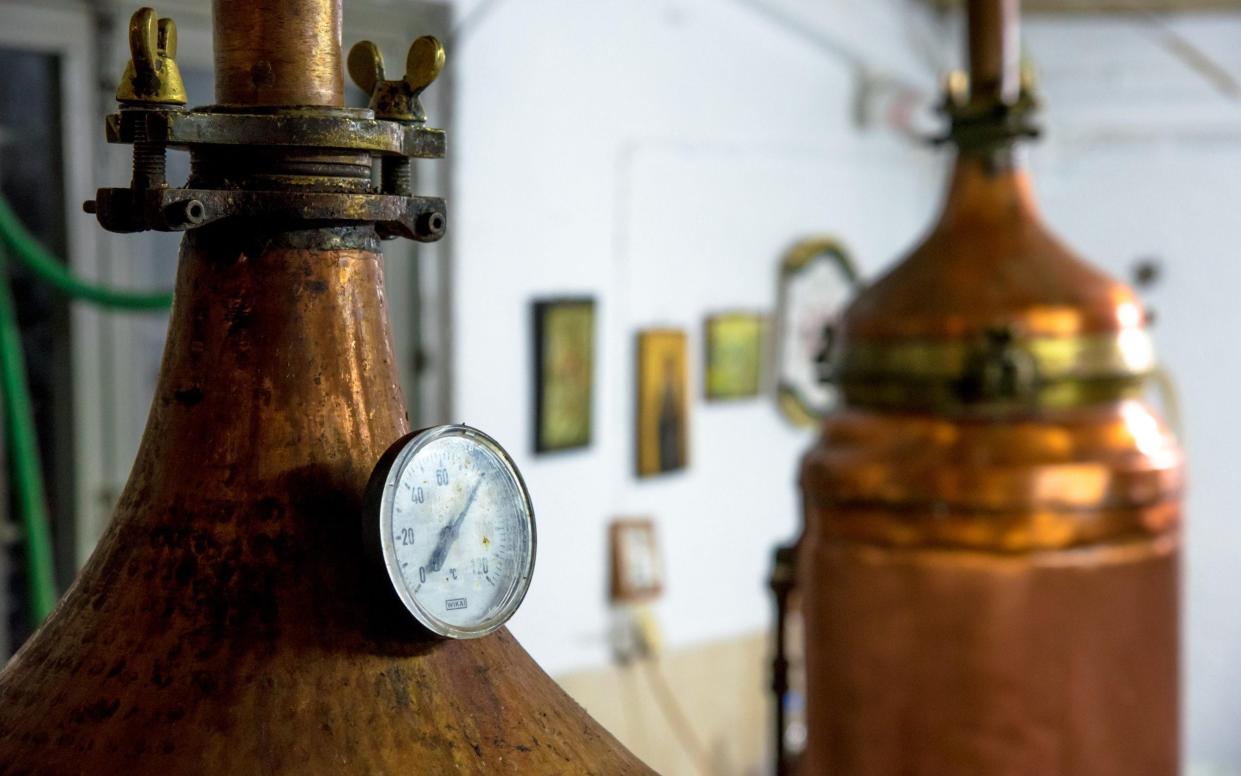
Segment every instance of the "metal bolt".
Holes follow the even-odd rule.
[[[170,204],[166,212],[169,222],[175,226],[197,226],[206,220],[207,213],[205,205],[198,199]]]
[[[432,212],[420,214],[415,223],[415,232],[418,237],[436,237],[442,234],[446,225],[446,220],[444,214],[438,211],[432,211]]]
[[[133,171],[131,187],[135,189],[147,189],[163,187],[166,183],[166,153],[163,144],[147,142],[148,133],[145,117],[140,114],[134,124]]]
[[[381,186],[384,193],[406,196],[410,196],[412,189],[412,169],[411,159],[404,157],[386,157],[381,160]]]

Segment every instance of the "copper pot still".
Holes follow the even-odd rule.
[[[390,348],[379,237],[436,240],[446,227],[442,201],[410,194],[409,158],[443,156],[443,132],[428,128],[418,97],[444,64],[439,42],[423,37],[412,46],[404,77],[384,77],[372,47],[355,48],[349,70],[376,98],[368,110],[343,109],[339,0],[214,0],[217,107],[188,110],[175,62],[176,26],[144,8],[129,30],[134,59],[121,82],[121,111],[109,121],[109,140],[134,143],[134,178],[128,189],[104,189],[90,206],[108,229],[184,231],[172,319],[157,394],[134,469],[106,536],[59,607],[0,674],[0,774],[498,773],[581,774],[650,773],[554,684],[505,630],[473,641],[429,641],[393,626],[377,605],[362,558],[361,503],[371,468],[390,443],[410,431]],[[166,147],[191,151],[194,171],[184,189],[163,180]]]
[[[1154,367],[1143,308],[1131,290],[1085,264],[1044,228],[1013,146],[1035,132],[1028,121],[1035,103],[1018,64],[1016,0],[971,0],[968,5],[969,76],[952,76],[945,105],[957,154],[943,212],[913,253],[858,295],[844,315],[829,368],[843,395],[842,408],[827,417],[800,470],[806,520],[794,562],[805,630],[806,741],[797,772],[840,776],[1054,774],[1069,776],[1160,776],[1179,772],[1179,569],[1183,458],[1175,438],[1142,394]]]

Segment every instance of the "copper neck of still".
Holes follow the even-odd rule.
[[[341,0],[213,0],[216,101],[222,105],[274,106],[315,106],[338,107],[344,105],[344,87],[341,57]]]
[[[967,8],[967,47],[971,92],[975,99],[988,99],[1010,104],[1017,100],[1019,89],[1019,0],[969,0]]]
[[[997,154],[982,155],[959,153],[951,166],[943,205],[937,220],[937,227],[975,226],[990,225],[1002,227],[1004,223],[1024,221],[1036,222],[1041,220],[1031,177],[1020,161],[1018,149],[1007,149]]]

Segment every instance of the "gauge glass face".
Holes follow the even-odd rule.
[[[397,459],[386,484],[384,506],[384,548],[389,574],[407,608],[427,627],[441,635],[464,639],[484,635],[500,627],[515,611],[528,586],[533,563],[533,518],[528,494],[513,464],[495,441],[472,428],[453,426],[436,429],[412,440]]]

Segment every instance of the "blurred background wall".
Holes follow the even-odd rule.
[[[454,151],[454,417],[488,428],[514,449],[535,497],[540,523],[540,570],[512,629],[529,650],[595,714],[662,773],[695,773],[638,669],[609,670],[606,524],[618,515],[655,519],[666,571],[664,595],[653,606],[670,655],[663,668],[718,773],[743,773],[768,764],[766,631],[772,610],[765,584],[773,545],[796,535],[799,508],[794,487],[796,461],[809,436],[782,420],[771,400],[703,403],[703,319],[710,313],[739,308],[772,310],[779,257],[799,237],[826,231],[842,238],[870,271],[906,246],[935,206],[940,165],[933,152],[887,125],[896,106],[885,79],[933,92],[937,80],[921,49],[923,13],[909,4],[854,2],[801,19],[799,9],[738,2],[561,2],[498,2],[472,23],[464,4],[465,36],[453,52],[458,84]],[[529,303],[531,298],[589,294],[598,300],[594,441],[589,449],[534,457]],[[641,481],[634,475],[636,331],[655,326],[685,329],[689,335],[691,397],[689,468]],[[862,69],[874,69],[876,100],[857,79]]]
[[[779,255],[798,237],[827,230],[842,237],[872,271],[907,244],[934,207],[940,167],[932,152],[888,131],[858,131],[854,117],[855,86],[849,65],[744,4],[721,2],[503,2],[457,50],[458,108],[454,139],[454,416],[490,429],[515,449],[539,506],[540,573],[514,628],[550,671],[565,671],[607,661],[604,532],[608,519],[623,515],[655,517],[664,552],[668,589],[656,609],[672,648],[765,628],[770,607],[763,583],[772,545],[795,535],[797,510],[793,482],[796,459],[809,438],[783,421],[770,400],[709,404],[702,402],[702,325],[705,314],[735,308],[771,310]],[[593,294],[599,303],[594,442],[584,450],[533,457],[529,302],[536,297]],[[634,336],[651,325],[684,328],[691,338],[690,466],[681,472],[640,480],[634,475]],[[830,33],[854,42],[879,66],[933,89],[931,71],[908,52],[909,25],[891,6],[857,2]]]
[[[606,590],[606,525],[617,516],[646,516],[657,522],[666,590],[652,608],[666,647],[662,668],[717,773],[765,773],[768,599],[765,583],[773,545],[794,537],[799,521],[793,477],[809,435],[783,421],[770,400],[709,404],[702,401],[703,320],[713,312],[740,308],[771,311],[780,256],[798,237],[827,233],[842,239],[869,278],[911,246],[936,209],[946,160],[923,140],[940,129],[932,110],[941,72],[958,61],[956,24],[916,0],[454,0],[448,3],[346,1],[347,41],[375,36],[395,63],[412,35],[433,31],[449,41],[449,71],[432,90],[431,122],[450,125],[450,161],[420,171],[420,190],[448,192],[451,236],[441,251],[389,256],[394,325],[417,422],[463,421],[486,429],[512,451],[532,490],[540,525],[539,572],[512,629],[543,666],[661,773],[693,773],[696,762],[675,739],[646,679],[612,663]],[[1241,168],[1241,13],[1030,14],[1023,29],[1029,55],[1041,75],[1046,137],[1029,152],[1048,222],[1085,255],[1123,278],[1145,261],[1163,269],[1146,293],[1158,316],[1154,334],[1179,385],[1191,474],[1186,590],[1187,758],[1198,773],[1241,773],[1241,741],[1231,726],[1241,712],[1241,626],[1235,613],[1241,531],[1230,509],[1241,417],[1232,401],[1234,332],[1241,331],[1241,271],[1231,256],[1241,236],[1233,198]],[[162,342],[162,320],[114,320],[74,310],[74,461],[70,517],[79,524],[76,558],[84,559],[132,460]],[[534,455],[530,302],[567,294],[597,300],[594,439],[586,450]],[[98,116],[78,113],[66,120],[66,246],[76,267],[88,275],[133,285],[160,285],[171,275],[173,243],[103,235],[76,207],[84,192],[125,181],[124,162],[100,143]],[[634,474],[635,332],[654,325],[683,328],[690,337],[690,465],[685,471],[639,481]],[[106,109],[124,36],[94,23],[102,4],[10,2],[0,4],[0,50],[59,50],[68,97]],[[203,3],[168,3],[158,9],[178,18],[183,52],[210,56]],[[196,102],[210,100],[210,82],[189,83]],[[182,64],[191,82],[207,61]]]
[[[770,404],[693,406],[690,469],[652,481],[633,477],[634,331],[667,323],[690,331],[692,353],[700,352],[702,316],[722,307],[771,308],[777,258],[793,238],[828,232],[843,238],[870,277],[912,243],[937,207],[944,159],[909,135],[936,127],[928,111],[941,69],[958,60],[955,29],[911,2],[666,0],[662,2],[459,2],[458,18],[480,13],[454,53],[458,79],[454,185],[456,414],[518,442],[543,526],[539,575],[513,630],[550,671],[563,673],[606,664],[603,524],[615,515],[651,515],[661,531],[668,587],[656,610],[670,649],[682,650],[763,630],[770,614],[764,586],[771,544],[792,535],[797,524],[792,475],[806,436],[784,424]],[[1147,260],[1162,268],[1160,280],[1145,293],[1157,314],[1156,339],[1180,389],[1190,467],[1186,642],[1188,759],[1205,772],[1241,772],[1241,740],[1231,731],[1241,703],[1232,689],[1241,670],[1241,626],[1230,604],[1241,532],[1230,514],[1233,450],[1241,419],[1230,400],[1230,339],[1241,326],[1234,252],[1241,223],[1230,211],[1241,170],[1241,18],[1234,12],[1031,14],[1023,35],[1045,95],[1045,139],[1030,150],[1037,189],[1050,224],[1086,256],[1124,279]],[[590,293],[599,299],[596,441],[589,451],[531,457],[528,301],[564,293]],[[720,687],[717,692],[757,697],[756,688]]]

